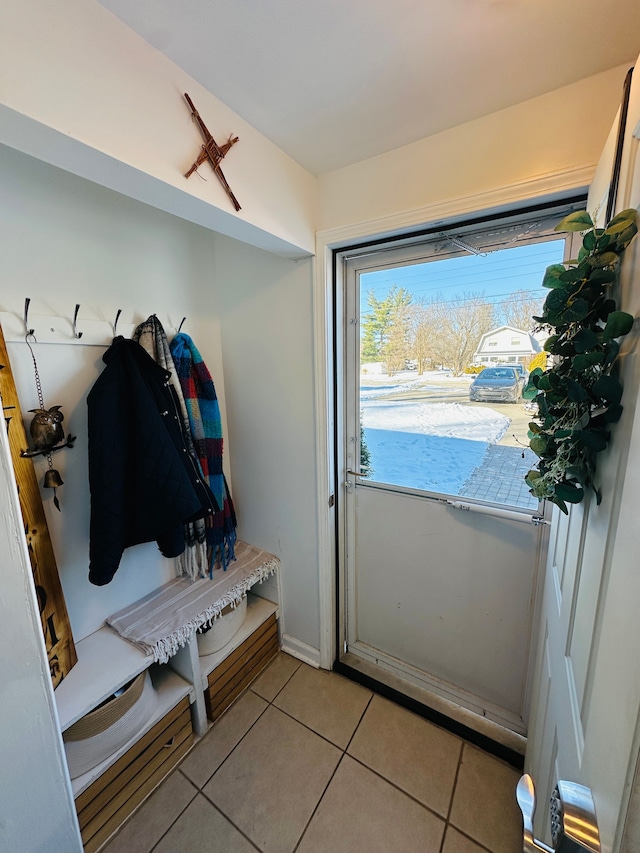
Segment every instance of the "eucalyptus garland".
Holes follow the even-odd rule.
[[[595,482],[597,455],[606,448],[610,439],[610,428],[621,416],[622,385],[612,373],[620,348],[619,339],[631,330],[634,319],[629,313],[618,311],[609,291],[617,278],[621,256],[638,231],[636,209],[627,209],[616,215],[605,228],[596,228],[590,215],[585,211],[574,212],[560,222],[555,231],[583,232],[583,243],[576,260],[547,267],[542,285],[550,289],[541,316],[532,318],[551,333],[543,348],[552,356],[552,366],[540,375],[531,377],[537,391],[534,400],[538,412],[529,426],[530,447],[538,457],[537,467],[526,473],[525,480],[535,498],[550,500],[567,514],[567,503],[580,503],[588,490],[593,490],[598,505],[603,497]]]

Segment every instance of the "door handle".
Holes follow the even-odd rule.
[[[593,799],[589,788],[571,782],[559,781],[551,799],[550,808],[551,830],[554,847],[550,847],[534,838],[533,830],[533,819],[536,805],[535,788],[532,777],[525,773],[519,781],[516,790],[516,798],[523,816],[523,853],[579,853],[584,850],[594,853],[602,853]]]
[[[516,788],[516,798],[523,817],[523,853],[536,853],[536,851],[541,851],[541,853],[554,853],[554,850],[543,843],[536,840],[533,833],[533,820],[536,806],[535,789],[532,777],[525,773],[520,779]]]

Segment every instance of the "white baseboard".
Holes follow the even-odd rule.
[[[294,638],[284,633],[281,638],[282,646],[282,651],[316,668],[320,668],[320,652],[317,648],[312,647],[301,641]]]

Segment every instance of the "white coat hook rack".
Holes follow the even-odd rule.
[[[73,322],[73,330],[74,338],[80,340],[78,339],[82,338],[83,332],[77,332],[77,319],[80,307],[80,304],[76,304],[74,313]]]
[[[66,315],[49,313],[33,315],[32,299],[25,298],[24,307],[14,311],[0,311],[0,325],[7,343],[23,343],[27,340],[38,345],[93,346],[108,348],[117,334],[129,338],[136,328],[133,323],[122,322],[122,309],[118,309],[115,319],[109,318],[101,313],[99,317],[84,316],[81,322],[82,330],[78,328],[80,304],[75,304],[75,311]],[[87,314],[92,312],[89,306]]]

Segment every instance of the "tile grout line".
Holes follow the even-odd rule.
[[[179,771],[179,764],[164,777],[160,783],[135,810],[115,831],[103,844],[99,850],[109,853],[108,848],[116,839],[119,834],[124,831],[127,826],[136,820],[144,807],[150,800],[153,795],[174,773],[178,772],[188,783],[195,791],[195,793],[184,807],[178,814],[158,840],[149,847],[147,853],[151,853],[163,839],[173,826],[180,818],[198,795],[199,790],[195,784],[183,774]]]
[[[297,851],[319,807],[347,752],[346,752],[374,696],[372,692],[345,747],[336,747],[336,744],[331,741],[277,706],[273,706],[291,719],[298,723],[311,732],[324,740],[341,751],[340,757],[317,802],[314,807],[292,852]]]
[[[255,696],[267,703],[258,716],[234,745],[229,752],[207,779],[200,788],[193,782],[181,768],[183,762],[184,762],[190,753],[187,753],[176,768],[200,791],[210,782],[213,777],[227,761],[241,743],[258,722],[273,702],[260,695],[252,689],[252,681],[242,692],[216,721],[214,721],[206,733],[201,739],[200,742],[212,732],[217,722],[233,708],[248,692],[252,692]],[[298,666],[292,673],[273,699],[275,699],[288,683],[300,666]],[[262,671],[266,672],[269,667]],[[259,677],[264,673],[260,673]]]
[[[336,749],[345,752],[350,744],[354,734],[350,738],[346,748],[337,744],[328,737],[317,731],[308,724],[297,718],[287,711],[274,704],[273,703],[273,708],[301,726],[308,731],[324,741]],[[358,726],[360,723],[362,718],[359,719]],[[373,697],[372,695],[369,701],[370,702]]]
[[[240,696],[238,696],[227,710],[230,711],[240,698],[250,692],[267,703],[258,716],[249,727],[246,732],[242,735],[227,755],[207,780],[202,787],[198,789],[200,794],[205,798],[207,802],[221,814],[225,820],[229,822],[254,848],[262,853],[261,849],[257,845],[250,837],[246,835],[242,829],[236,825],[226,813],[222,811],[204,791],[204,787],[211,781],[216,774],[230,758],[237,748],[252,730],[267,711],[271,707],[279,711],[282,710],[273,704],[275,700],[285,688],[302,665],[302,662],[298,662],[298,664],[275,694],[272,699],[267,699],[254,690],[253,689],[253,685],[257,679],[246,687]],[[269,669],[268,666],[260,675],[261,675]],[[213,725],[208,733],[213,730]],[[331,745],[335,747],[335,743]]]
[[[353,731],[351,736],[348,741],[344,749],[344,752],[347,753],[350,746],[363,720],[365,715],[371,704],[376,693],[371,692],[371,695]]]
[[[189,807],[195,800],[199,793],[197,786],[192,782],[181,774],[186,780],[195,790],[195,792],[193,796],[172,822],[162,835],[149,849],[149,853],[151,853],[160,843],[175,824],[182,816]],[[117,834],[126,826],[129,821],[126,821],[118,830]],[[133,812],[132,819],[136,817],[140,810],[137,812]],[[169,777],[168,775],[162,782],[162,785]],[[112,838],[116,838],[115,834]],[[180,772],[178,768],[175,769]],[[145,802],[148,802],[148,798]]]
[[[274,705],[274,707],[299,724],[341,751],[341,756],[336,766],[308,820],[302,833],[292,852],[296,853],[317,811],[338,769],[346,756],[375,776],[388,784],[400,793],[406,796],[422,808],[442,820],[442,816],[378,772],[374,770],[348,752],[350,746],[376,694],[370,690],[371,694],[345,747],[337,747],[335,743],[279,707]]]
[[[204,791],[204,789],[223,766],[270,707],[278,708],[272,703],[286,686],[301,666],[301,661],[295,668],[275,695],[270,701],[252,689],[253,682],[242,692],[226,710],[231,711],[240,698],[250,692],[267,703],[258,716],[244,733],[218,766],[201,787],[196,786],[188,776],[178,767],[179,772],[197,789],[197,793],[201,794],[208,803],[250,843],[253,848],[262,853],[261,848],[238,827],[226,813],[222,811]],[[215,725],[215,721],[207,733],[212,732]],[[155,846],[161,842],[157,841]],[[263,672],[267,671],[268,667]]]
[[[469,841],[475,846],[476,846],[481,853],[496,853],[490,848],[486,847],[483,843],[472,837],[462,830],[455,826],[451,824],[451,828],[455,830],[458,833],[464,838]]]
[[[269,703],[262,710],[256,719],[251,724],[247,730],[237,741],[229,752],[220,763],[198,790],[202,792],[204,788],[228,760],[240,744],[254,727],[265,713],[269,707]],[[186,778],[190,778],[181,769],[181,764],[177,767]],[[241,696],[245,696],[247,691],[242,692]],[[213,725],[212,727],[207,734],[213,730]],[[229,710],[234,706],[232,705]],[[242,697],[239,697],[236,701]]]
[[[210,777],[204,785],[208,784],[233,753],[237,747],[244,739],[271,706],[275,709],[334,747],[342,753],[309,818],[291,853],[295,853],[305,834],[309,825],[319,806],[337,770],[341,763],[345,753],[340,747],[274,704],[276,699],[289,683],[302,665],[300,661],[297,666],[271,700],[267,699],[252,689],[250,684],[242,695],[250,691],[267,703],[266,707],[262,711],[259,716],[240,739]],[[213,802],[203,790],[199,788],[199,793],[232,825],[247,839],[256,850],[262,852],[252,840]],[[364,711],[358,723],[359,724],[364,714]],[[369,698],[370,702],[374,695]],[[234,703],[238,701],[239,697]]]
[[[461,740],[459,755],[450,798],[449,805],[445,819],[445,825],[441,844],[440,853],[443,853],[445,841],[447,836],[447,832],[450,826],[450,818],[452,809],[462,762],[462,758],[464,750],[465,742]]]
[[[462,740],[460,754],[457,767],[448,811],[445,823],[445,830],[443,836],[440,853],[444,853],[444,844],[447,836],[447,832],[449,828],[453,829],[486,853],[494,853],[490,849],[463,830],[451,823],[450,818],[462,763],[462,759],[465,746],[469,745],[466,741]]]
[[[331,740],[296,718],[286,711],[274,704],[275,701],[292,679],[303,663],[299,661],[299,664],[287,679],[271,700],[264,699],[265,697],[254,691],[255,695],[258,696],[268,703],[259,716],[230,752],[212,775],[207,781],[206,785],[213,777],[233,753],[239,744],[251,730],[262,716],[265,714],[269,707],[272,707],[313,734],[340,751],[340,756],[338,761],[314,807],[302,831],[300,836],[293,849],[292,853],[295,853],[303,839],[306,832],[324,797],[326,792],[334,777],[359,726],[375,694],[371,693],[369,698],[347,743],[345,748],[338,746]],[[235,825],[226,814],[220,811],[204,792],[201,788],[200,793],[233,825]],[[251,684],[246,690],[251,690]],[[236,827],[240,832],[244,835],[240,829]]]
[[[214,809],[242,836],[245,840],[249,842],[252,847],[260,853],[263,853],[262,849],[238,826],[235,823],[228,815],[224,812],[201,790],[199,793],[207,802]]]
[[[456,773],[452,790],[452,794],[450,799],[448,813],[446,818],[435,810],[418,799],[412,794],[352,754],[348,752],[349,747],[360,725],[369,706],[377,694],[373,693],[363,713],[345,750],[345,754],[359,765],[390,785],[396,790],[406,796],[418,805],[445,823],[445,831],[443,834],[443,842],[445,837],[448,820],[448,815],[451,809],[453,798],[453,794],[457,780],[462,754],[466,741],[455,734],[454,737],[460,741],[460,752],[456,768]]]
[[[405,796],[423,809],[436,817],[442,822],[446,824],[445,818],[433,808],[416,798],[416,796],[406,790],[388,778],[378,771],[372,768],[350,753],[346,753],[348,757],[358,764],[363,768],[389,785],[397,791]]]
[[[261,697],[271,705],[289,683],[304,663],[301,661],[297,661],[297,665],[276,693],[273,699],[269,700],[262,696]],[[259,678],[268,671],[269,667],[268,667],[257,677]],[[248,689],[252,689],[252,685],[256,682],[255,681],[248,685]],[[261,695],[253,690],[259,697]],[[293,660],[297,660],[294,657]],[[275,660],[271,663],[275,663]]]
[[[313,810],[298,840],[294,846],[292,853],[296,853],[308,829],[310,824],[314,817],[321,803],[343,760],[346,753],[343,751],[338,761]]]

